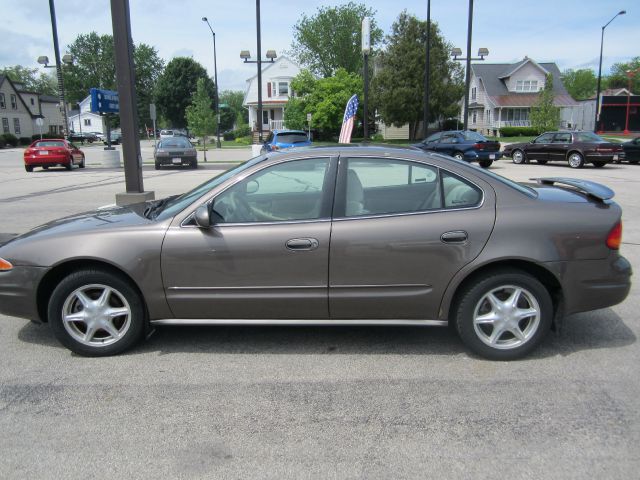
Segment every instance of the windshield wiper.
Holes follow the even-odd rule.
[[[143,214],[147,218],[155,218],[160,212],[166,206],[169,201],[179,196],[177,195],[173,195],[151,203],[149,206],[147,206]]]

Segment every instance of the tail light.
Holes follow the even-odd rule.
[[[596,152],[611,152],[615,150],[618,150],[614,147],[610,146],[604,147],[599,147],[601,146],[595,148]]]
[[[622,236],[622,221],[620,221],[612,228],[607,237],[606,243],[607,247],[613,250],[618,250],[620,247]]]
[[[477,150],[484,150],[486,145],[487,144],[481,143],[477,143],[473,145],[473,148]]]

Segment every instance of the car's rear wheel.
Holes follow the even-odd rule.
[[[640,160],[629,160],[628,163],[631,164],[635,165],[639,163],[640,161]]]
[[[568,155],[567,159],[568,165],[572,168],[582,168],[584,165],[584,159],[582,155],[578,152],[572,152]]]
[[[50,298],[48,308],[48,318],[55,335],[62,344],[75,353],[86,356],[105,356],[117,354],[131,347],[141,338],[144,328],[145,310],[140,295],[134,287],[122,277],[106,271],[98,270],[81,270],[70,274],[62,280],[54,290]]]
[[[68,170],[72,170],[73,166],[73,158],[70,156],[68,160],[68,162],[65,166],[66,169]]]
[[[539,159],[535,161],[537,162],[537,163],[541,165],[543,165],[547,164],[548,161],[547,160]]]
[[[550,328],[553,314],[553,305],[548,291],[537,279],[521,271],[513,269],[503,269],[472,283],[468,284],[460,294],[455,308],[453,321],[462,340],[474,353],[491,360],[511,360],[523,357],[539,345]]]
[[[159,164],[161,163],[155,162],[155,168],[156,170],[160,170],[161,165]]]
[[[513,163],[517,164],[521,164],[525,163],[526,158],[524,153],[522,150],[516,149],[517,150],[513,150],[512,155],[511,154]]]
[[[81,161],[80,165],[79,163],[79,168],[80,168],[84,169],[85,167],[85,159],[84,154]]]
[[[32,172],[34,167],[29,165],[25,165],[25,168],[26,172]]]
[[[488,168],[492,165],[493,161],[491,160],[481,160],[483,161],[479,161],[479,165],[483,168]]]
[[[457,159],[460,160],[464,160],[464,154],[461,152],[455,152],[452,156]]]
[[[595,168],[603,168],[606,164],[606,162],[598,161],[594,161],[593,164]]]

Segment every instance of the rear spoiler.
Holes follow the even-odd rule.
[[[557,184],[568,185],[589,196],[606,203],[614,197],[615,192],[609,188],[601,184],[591,181],[562,177],[548,177],[546,178],[532,178],[532,180],[542,185],[552,185]]]

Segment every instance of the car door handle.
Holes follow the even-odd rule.
[[[318,248],[319,244],[318,240],[314,238],[295,238],[287,241],[286,244],[286,248],[290,250],[298,251],[303,250],[314,250]]]
[[[468,235],[466,231],[451,231],[441,234],[441,241],[445,243],[462,243],[468,240]]]

